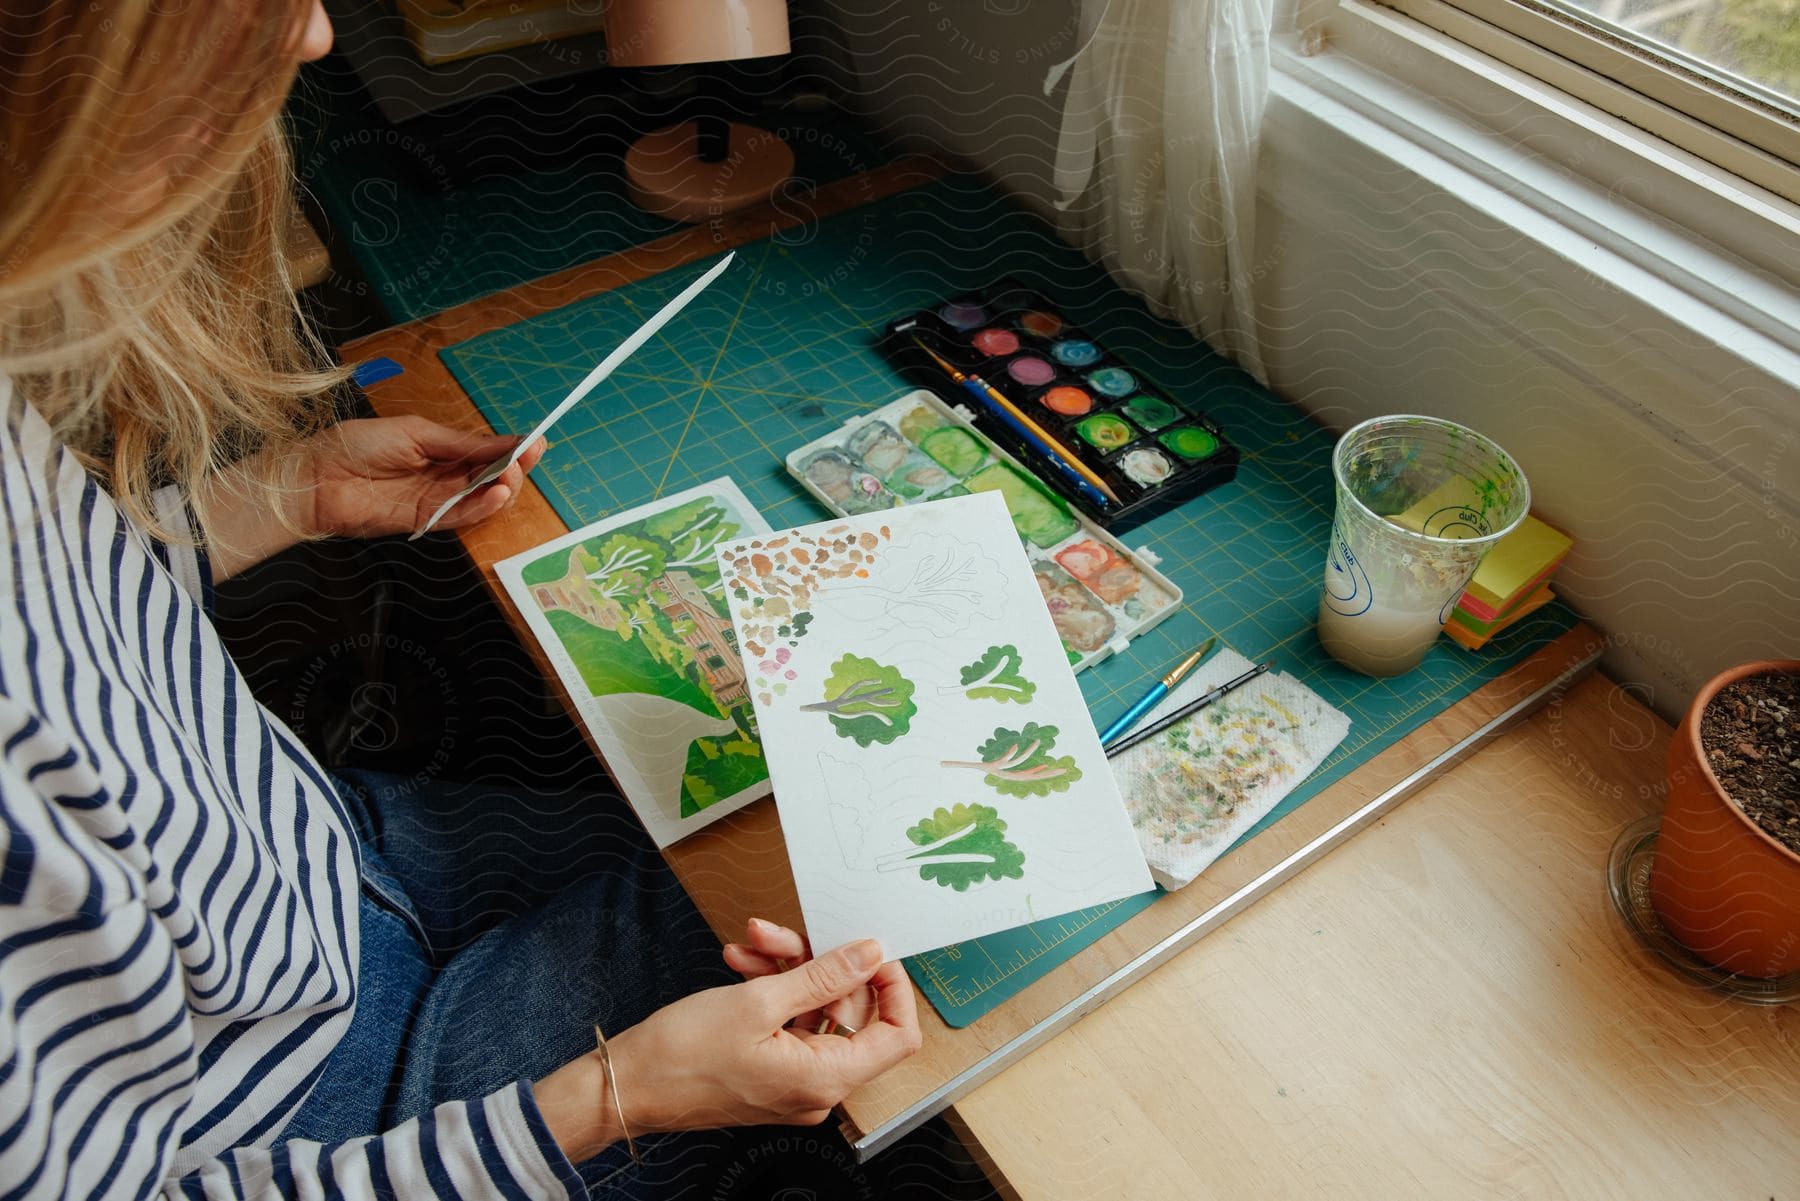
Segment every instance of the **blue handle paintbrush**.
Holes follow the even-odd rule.
[[[979,400],[984,408],[1007,425],[1091,502],[1103,508],[1120,504],[1119,499],[1091,469],[1086,469],[1065,450],[1046,436],[980,377],[967,375],[956,369],[917,337],[912,340],[942,370]]]
[[[1169,694],[1172,689],[1213,649],[1217,641],[1216,637],[1209,640],[1170,671],[1100,735],[1102,746],[1113,741],[1130,729]]]
[[[1198,711],[1274,668],[1273,660],[1252,667],[1231,680],[1190,701],[1148,725],[1134,730],[1102,746],[1109,760],[1142,742],[1155,737],[1171,727],[1189,719]]]

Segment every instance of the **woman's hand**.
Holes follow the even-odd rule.
[[[921,1040],[912,985],[898,962],[882,964],[879,944],[864,939],[792,969],[696,994],[665,1008],[613,1039],[613,1056],[626,1122],[633,1133],[767,1123],[811,1126],[821,1121],[854,1090],[916,1052]],[[791,1023],[847,999],[865,986],[872,990],[875,1008],[868,1023],[846,1037]]]
[[[725,944],[723,956],[728,966],[748,980],[789,970],[811,959],[810,947],[804,937],[794,930],[757,918],[747,922],[745,942]],[[852,1033],[868,1023],[876,1012],[876,997],[872,987],[866,984],[820,1010],[798,1015],[793,1024],[798,1028],[828,1033],[834,1028],[841,1032]]]
[[[616,1110],[595,1055],[585,1055],[537,1083],[533,1092],[541,1113],[557,1142],[573,1162],[589,1158],[620,1138],[616,1113],[622,1110],[630,1134],[766,1123],[808,1125],[820,1122],[856,1088],[916,1052],[921,1040],[912,986],[898,962],[882,964],[879,945],[867,939],[785,971],[693,994],[608,1040],[619,1092]],[[852,1035],[820,1034],[794,1020],[828,1009],[866,987],[874,998],[873,1017]]]
[[[444,502],[495,461],[511,453],[519,439],[510,436],[463,433],[423,418],[412,416],[346,421],[308,440],[302,449],[306,457],[297,483],[310,499],[310,510],[302,506],[302,526],[313,533],[331,536],[372,537],[414,531]],[[545,446],[542,439],[496,480],[466,498],[441,519],[437,528],[454,528],[482,521],[500,511],[517,496],[525,475],[542,456]]]
[[[462,433],[420,417],[349,420],[282,451],[280,463],[263,454],[241,461],[209,480],[196,508],[204,523],[213,578],[220,581],[313,535],[367,537],[413,532],[445,501],[496,460],[510,454],[519,439],[505,436]],[[439,522],[439,529],[472,524],[496,514],[516,497],[524,478],[545,451],[542,439],[497,479],[464,499]],[[293,490],[283,513],[266,504],[245,504],[240,484],[247,478],[280,478]]]

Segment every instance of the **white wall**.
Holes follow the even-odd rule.
[[[1336,429],[1379,412],[1429,412],[1469,423],[1498,438],[1525,466],[1539,514],[1573,533],[1578,546],[1557,577],[1558,590],[1610,639],[1606,668],[1672,719],[1701,681],[1732,663],[1800,652],[1800,396],[1740,354],[1618,286],[1581,240],[1544,238],[1542,225],[1514,224],[1504,203],[1483,203],[1481,181],[1420,167],[1416,157],[1379,153],[1295,89],[1277,89],[1265,130],[1259,260],[1270,269],[1257,303],[1273,387]],[[1045,209],[1057,106],[1041,92],[1044,67],[1072,52],[1077,34],[1069,0],[868,0],[839,7],[872,116],[921,149],[940,145]]]

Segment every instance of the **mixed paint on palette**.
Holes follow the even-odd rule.
[[[549,656],[625,793],[660,846],[768,791],[768,776],[750,697],[751,682],[738,648],[716,559],[717,547],[747,533],[765,532],[767,525],[730,480],[719,480],[599,522],[496,566],[500,577]]]
[[[970,496],[736,540],[719,551],[720,565],[809,934],[819,950],[853,938],[877,937],[891,956],[902,956],[1145,890],[1149,878],[1053,622],[1030,598],[1038,587],[1004,505],[994,497]]]
[[[883,512],[926,501],[985,492],[998,493],[1028,554],[1035,582],[1071,663],[1080,669],[1098,661],[1173,612],[1182,595],[1171,582],[1020,468],[1013,458],[960,418],[933,393],[921,390],[903,397],[831,435],[803,446],[787,456],[789,471],[826,505],[846,516]],[[850,570],[845,558],[834,561],[832,570]]]

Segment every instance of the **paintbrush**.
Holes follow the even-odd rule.
[[[1216,645],[1217,638],[1213,637],[1169,671],[1101,734],[1100,739],[1103,745],[1123,735],[1168,694]]]
[[[1108,758],[1115,757],[1124,751],[1168,729],[1241,686],[1271,670],[1274,665],[1272,661],[1257,665],[1213,689],[1148,726],[1110,743],[1103,742],[1103,749]]]
[[[949,377],[983,402],[985,406],[1062,473],[1084,495],[1095,504],[1118,506],[1121,502],[1116,494],[1099,475],[1091,470],[1002,394],[980,377],[965,374],[946,361],[915,335],[912,340]]]

